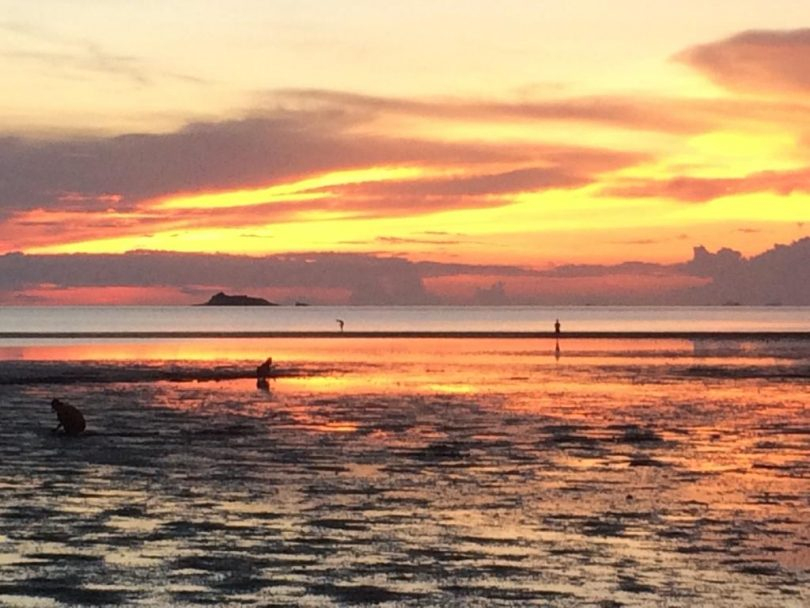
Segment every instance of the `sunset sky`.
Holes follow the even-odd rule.
[[[667,266],[691,260],[694,246],[735,249],[746,257],[810,236],[810,4],[805,0],[679,0],[441,0],[397,2],[317,0],[144,0],[138,1],[0,0],[0,254],[22,253],[33,262],[61,254],[119,254],[122,261],[136,251],[219,254],[271,260],[280,254],[307,264],[307,256],[342,254],[352,260],[398,260],[444,264],[443,272],[419,276],[420,286],[441,300],[462,303],[495,288],[531,292],[538,284],[504,278],[572,265],[616,266],[631,260]],[[186,302],[209,290],[237,287],[276,297],[306,297],[322,303],[347,302],[352,289],[338,284],[278,285],[168,275],[152,279],[42,280],[22,272],[0,284],[0,303]],[[585,290],[660,290],[697,281],[674,272],[657,283],[649,277],[597,273]],[[583,289],[580,282],[553,286],[560,291]]]

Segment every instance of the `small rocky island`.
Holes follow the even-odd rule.
[[[228,295],[223,292],[219,292],[211,297],[203,306],[276,306],[278,305],[262,298],[243,295]]]

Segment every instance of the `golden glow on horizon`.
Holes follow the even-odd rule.
[[[783,132],[755,133],[733,132],[726,131],[710,133],[692,138],[688,143],[689,149],[688,153],[681,157],[676,156],[668,161],[675,166],[674,175],[682,174],[684,165],[689,167],[689,175],[693,177],[718,178],[740,178],[766,171],[785,171],[803,166],[802,159],[797,154],[795,134]],[[693,164],[699,159],[700,165]]]
[[[771,224],[795,230],[796,222],[810,222],[810,195],[798,194],[787,196],[765,193],[724,197],[703,203],[687,204],[663,198],[642,198],[630,199],[597,195],[595,186],[571,191],[560,190],[513,195],[509,203],[476,209],[437,211],[429,214],[431,231],[458,235],[447,240],[456,254],[474,256],[485,250],[492,263],[515,263],[542,266],[542,260],[592,262],[591,251],[574,246],[585,234],[602,235],[607,244],[609,233],[662,231],[671,226],[680,226],[680,230],[728,224],[730,233],[734,222]],[[441,243],[420,236],[425,230],[425,215],[388,218],[350,218],[343,211],[314,211],[300,212],[290,221],[235,228],[213,228],[174,229],[149,235],[134,235],[32,247],[26,251],[33,254],[80,253],[123,253],[136,250],[198,251],[260,255],[290,251],[342,251],[402,253],[402,243],[407,243],[408,257],[429,260],[431,252],[442,251]],[[648,260],[676,261],[681,258],[663,252],[672,246],[663,241],[660,247],[646,246]],[[601,259],[619,263],[620,257],[608,258],[603,253]],[[547,236],[538,243],[538,230]],[[688,253],[690,242],[679,247]]]
[[[773,193],[759,193],[755,194],[741,194],[733,196],[717,198],[702,205],[686,206],[678,208],[673,214],[673,222],[685,222],[701,223],[717,218],[722,218],[728,222],[755,222],[779,224],[800,224],[810,222],[810,194],[796,194],[784,196]],[[767,210],[767,214],[763,217],[763,210]]]
[[[279,202],[319,200],[333,195],[329,192],[320,191],[326,188],[375,182],[410,180],[425,176],[428,172],[424,169],[416,167],[371,167],[331,172],[289,183],[262,188],[175,197],[167,199],[154,205],[155,210],[214,209],[258,205]]]
[[[567,118],[533,118],[507,115],[503,117],[494,117],[489,120],[464,117],[442,119],[439,125],[435,119],[419,116],[399,117],[385,121],[382,126],[386,130],[398,131],[430,140],[471,144],[485,142],[504,147],[514,147],[538,145],[537,121],[542,121],[542,145],[563,147],[575,145],[572,141],[572,124],[576,130],[587,130],[588,146],[613,150],[635,151],[640,150],[663,150],[671,147],[676,139],[674,135],[643,128],[634,129],[632,138],[627,137],[628,126],[604,124],[594,120]],[[560,105],[566,105],[563,100]]]

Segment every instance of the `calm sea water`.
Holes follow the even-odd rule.
[[[125,332],[210,331],[233,332],[258,331],[338,331],[337,319],[345,320],[345,331],[551,331],[555,320],[560,319],[564,331],[699,331],[703,332],[760,331],[787,332],[810,331],[810,308],[804,307],[73,307],[43,308],[1,307],[0,312],[0,332]]]

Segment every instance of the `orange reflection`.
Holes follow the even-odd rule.
[[[98,339],[91,341],[55,341],[43,340],[36,344],[27,343],[16,346],[14,340],[7,340],[0,343],[0,358],[33,361],[119,361],[134,360],[149,361],[172,360],[209,361],[234,359],[251,360],[262,360],[268,356],[266,341],[252,340],[224,340],[220,341],[159,339],[126,341]]]
[[[302,410],[292,416],[297,426],[306,431],[326,434],[335,433],[354,433],[361,427],[358,423],[350,421],[326,421],[317,416],[309,415]]]

